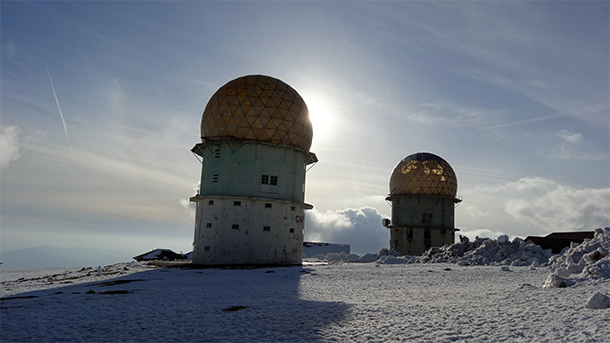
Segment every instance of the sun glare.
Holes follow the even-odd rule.
[[[333,120],[333,115],[331,106],[320,96],[313,94],[309,94],[304,96],[309,112],[309,116],[312,123],[314,135],[314,141],[326,137],[331,129]]]

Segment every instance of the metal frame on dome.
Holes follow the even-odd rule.
[[[201,134],[202,140],[221,140],[230,139],[265,142],[280,145],[293,146],[308,152],[311,146],[313,134],[313,130],[306,104],[296,90],[280,80],[265,75],[249,75],[232,80],[217,90],[208,102],[202,116],[201,127]]]
[[[451,166],[443,159],[433,154],[427,153],[418,153],[409,156],[399,162],[394,169],[390,178],[390,196],[402,195],[423,196],[443,197],[460,200],[456,198],[457,190],[457,178]]]

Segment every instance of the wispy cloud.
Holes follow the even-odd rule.
[[[580,142],[582,138],[582,134],[575,132],[569,131],[571,130],[561,129],[557,134],[557,136],[565,141],[565,142],[573,144]]]
[[[13,161],[17,160],[21,154],[19,150],[19,143],[20,129],[16,126],[0,126],[0,168],[3,168],[7,166]]]

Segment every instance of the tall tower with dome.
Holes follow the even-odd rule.
[[[196,211],[193,253],[193,263],[199,265],[287,265],[302,264],[304,220],[304,211],[314,207],[304,202],[306,173],[307,167],[317,162],[316,154],[309,151],[312,141],[313,131],[306,104],[299,94],[289,85],[275,78],[262,75],[248,75],[233,80],[221,87],[213,94],[203,112],[201,124],[201,143],[196,144],[191,151],[200,158],[202,165],[200,188],[197,195],[189,199],[196,204]]]
[[[392,204],[392,221],[384,220],[384,224],[390,231],[390,248],[403,255],[420,255],[426,250],[433,246],[440,246],[454,243],[454,233],[459,230],[454,227],[454,208],[461,200],[456,198],[457,190],[457,178],[451,166],[442,158],[432,153],[418,152],[403,159],[397,164],[391,175],[389,184],[390,192],[386,199]]]

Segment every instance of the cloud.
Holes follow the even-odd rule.
[[[505,204],[506,211],[520,222],[545,229],[549,232],[556,231],[591,230],[598,227],[607,226],[610,222],[610,208],[609,204],[610,194],[610,188],[600,189],[576,189],[556,184],[553,188],[539,188],[540,194],[527,198],[511,198]]]
[[[610,225],[610,188],[601,188],[597,189],[589,188],[579,189],[561,184],[555,181],[540,177],[526,177],[513,182],[490,188],[479,187],[477,191],[485,193],[495,193],[498,197],[506,199],[503,203],[503,210],[516,221],[517,225],[529,227],[530,231],[547,232],[589,230]]]
[[[17,160],[20,156],[19,147],[19,143],[20,129],[15,126],[0,126],[0,151],[2,152],[0,155],[0,168],[3,168],[10,164],[13,161]]]
[[[586,153],[582,152],[580,153],[576,151],[578,144],[582,141],[583,135],[577,132],[573,132],[563,129],[556,133],[556,137],[559,139],[554,145],[552,151],[552,156],[561,159],[576,159],[591,158],[590,153]]]
[[[305,241],[312,241],[351,244],[351,253],[363,254],[371,252],[376,252],[381,248],[389,246],[389,231],[381,225],[381,221],[383,217],[375,208],[369,207],[361,207],[330,211],[323,213],[314,209],[306,212],[305,229]]]
[[[572,132],[568,130],[564,129],[560,130],[557,134],[558,137],[566,141],[566,142],[574,144],[579,142],[582,138],[581,134],[577,132]]]
[[[478,218],[487,216],[491,215],[491,211],[485,211],[478,207],[472,204],[464,204],[465,209],[468,214],[474,218]]]

